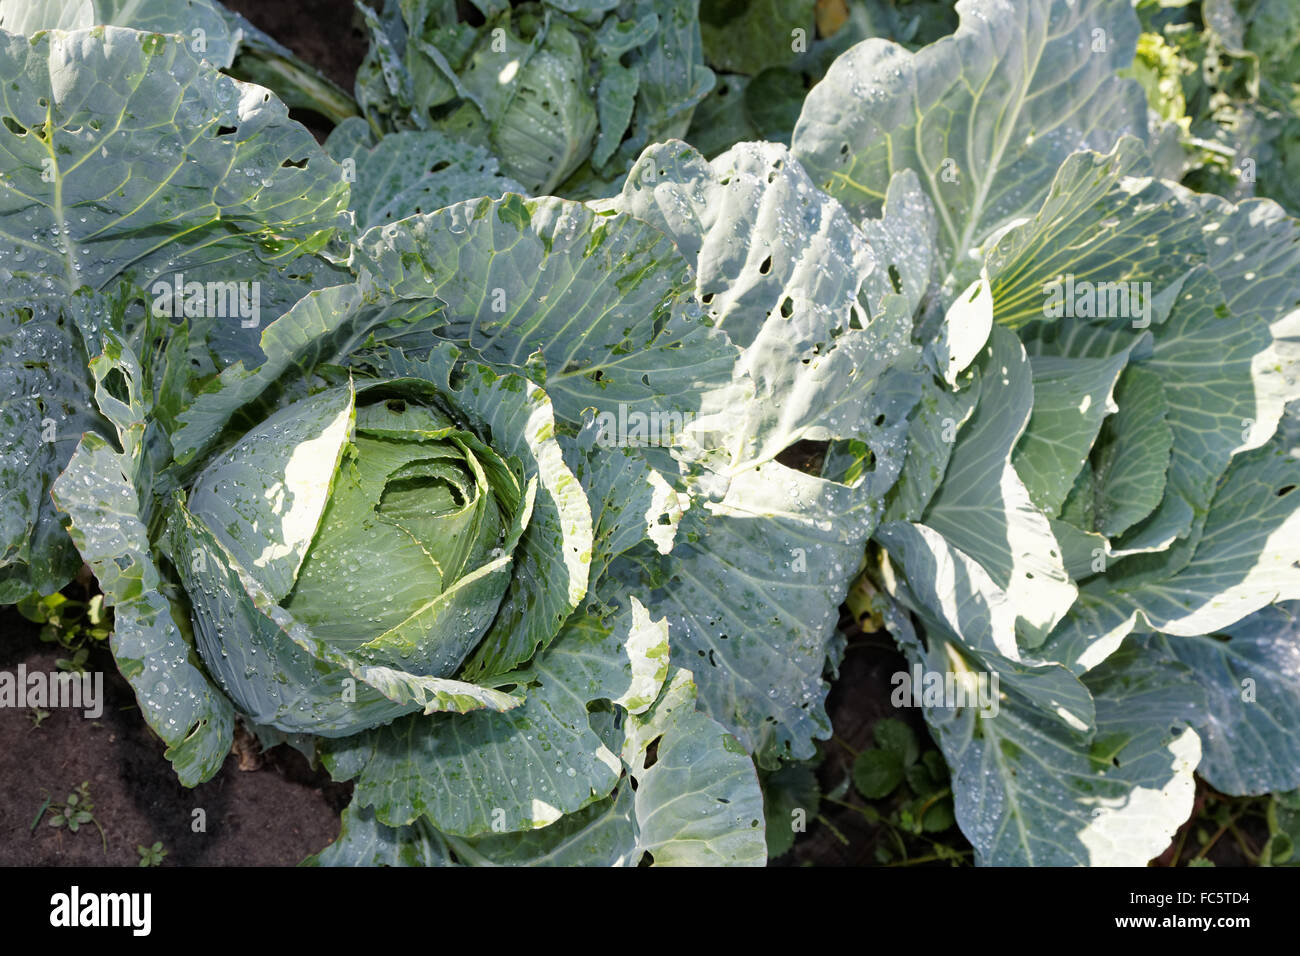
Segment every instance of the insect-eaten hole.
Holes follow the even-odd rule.
[[[18,136],[26,136],[28,129],[11,116],[2,116],[0,121],[9,131]]]
[[[1282,486],[1276,493],[1276,497],[1283,497],[1295,490],[1296,486],[1293,484]]]
[[[127,382],[120,369],[115,368],[110,370],[103,380],[104,389],[116,399],[125,403],[129,403],[129,390]]]
[[[657,756],[658,746],[661,739],[662,735],[658,735],[646,746],[644,765],[645,769],[652,767],[657,761]]]
[[[814,475],[820,475],[829,444],[825,441],[800,440],[784,449],[776,456],[777,462],[791,469]]]
[[[894,292],[897,294],[902,294],[902,288],[901,275],[895,265],[890,264],[888,268],[889,279]]]

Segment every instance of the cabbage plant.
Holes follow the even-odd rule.
[[[646,145],[685,133],[695,107],[714,86],[714,73],[703,63],[697,0],[597,0],[593,3],[550,0],[513,5],[489,0],[477,4],[483,20],[476,26],[445,0],[419,0],[401,4],[386,4],[380,15],[360,4],[370,38],[370,49],[356,76],[355,94],[372,138],[400,131],[427,131],[499,158],[503,172],[530,192],[582,198],[616,191],[629,165]]]
[[[736,5],[744,45],[728,44],[720,8],[708,3],[702,30],[692,3],[484,4],[476,27],[445,3],[399,3],[366,18],[372,51],[322,150],[270,90],[221,73],[241,65],[295,101],[313,85],[271,41],[212,2],[118,4],[1,2],[0,76],[14,91],[0,120],[0,409],[15,440],[0,458],[0,601],[58,589],[85,561],[114,609],[113,654],[184,785],[209,780],[228,754],[237,718],[268,744],[291,744],[355,787],[339,841],[313,859],[320,864],[758,864],[791,843],[783,813],[815,798],[808,766],[831,733],[826,698],[844,650],[841,604],[893,633],[913,670],[964,688],[994,686],[987,702],[914,696],[950,768],[956,819],[981,864],[1144,864],[1191,813],[1195,772],[1223,792],[1249,794],[1300,787],[1296,420],[1300,226],[1241,180],[1228,198],[1191,192],[1167,124],[1131,75],[1141,27],[1128,0],[961,0],[954,34],[946,8],[853,4],[841,33],[797,54],[758,41],[835,19],[835,5]],[[207,307],[233,276],[259,283],[256,315]],[[729,76],[713,98],[706,61]]]
[[[1024,4],[963,0],[958,31],[914,52],[875,38],[844,52],[806,99],[791,146],[817,183],[862,222],[917,322],[929,376],[909,428],[908,457],[874,537],[860,594],[923,672],[1000,682],[996,713],[938,695],[924,701],[926,719],[952,770],[957,819],[982,864],[1143,864],[1160,853],[1192,811],[1195,771],[1226,792],[1246,795],[1300,785],[1296,638],[1288,613],[1270,605],[1297,597],[1300,461],[1294,444],[1300,228],[1274,201],[1199,195],[1161,176],[1161,153],[1140,85],[1120,75],[1133,62],[1140,25],[1129,4],[1101,1]]]
[[[651,149],[617,198],[592,204],[517,195],[468,200],[352,233],[307,232],[319,287],[252,329],[174,308],[164,269],[187,267],[185,235],[158,234],[157,272],[144,259],[41,313],[81,351],[83,412],[94,420],[66,465],[52,464],[52,503],[115,610],[114,655],[184,784],[214,775],[228,752],[237,714],[268,743],[291,742],[356,786],[341,839],[319,862],[445,862],[762,863],[767,852],[758,770],[809,757],[831,730],[824,703],[839,651],[838,608],[901,464],[904,419],[920,393],[904,315],[870,321],[856,297],[876,263],[863,235],[782,148],[757,144],[707,163],[682,146],[673,162],[693,178],[705,216],[663,222],[668,156]],[[316,151],[299,167],[255,106],[276,101],[191,59],[181,40],[115,28],[35,34],[38,55],[73,47],[91,59],[110,45],[139,51],[146,81],[193,62],[197,78],[182,94],[244,104],[181,149],[181,163],[246,143],[255,176],[322,176],[336,209],[350,198],[344,170]],[[805,440],[835,446],[824,469],[792,468],[785,452]],[[260,273],[299,281],[312,274],[288,256]],[[302,202],[282,231],[311,230],[318,207]],[[40,215],[66,222],[53,193],[38,191]],[[771,228],[772,212],[799,200],[809,211]],[[253,255],[283,248],[260,230]],[[34,280],[72,283],[74,277],[40,271]]]

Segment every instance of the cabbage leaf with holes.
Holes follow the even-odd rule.
[[[957,819],[982,864],[1140,864],[1159,854],[1191,811],[1195,769],[1232,794],[1289,789],[1296,785],[1294,676],[1298,634],[1274,602],[1299,596],[1300,462],[1288,426],[1298,396],[1295,338],[1300,320],[1300,225],[1272,201],[1201,195],[1159,176],[1142,88],[1121,74],[1134,59],[1140,24],[1127,3],[1092,0],[1025,5],[963,0],[957,32],[915,51],[872,38],[845,51],[807,98],[793,134],[792,152],[877,242],[885,275],[906,298],[930,374],[908,432],[908,455],[868,554],[867,575],[886,603],[881,612],[911,660],[937,672],[999,679],[999,707],[982,710],[952,700],[926,707],[926,718],[951,767]],[[1244,677],[1263,688],[1257,702],[1241,704]],[[877,312],[884,315],[891,288],[882,285]]]
[[[109,424],[92,409],[87,361],[100,352],[94,326],[109,324],[109,313],[151,354],[169,333],[152,321],[163,312],[187,324],[191,336],[166,359],[211,372],[231,361],[257,357],[260,330],[318,283],[336,281],[349,273],[328,253],[335,236],[352,228],[346,213],[348,188],[337,167],[269,91],[233,80],[213,70],[183,39],[110,26],[72,32],[0,33],[0,80],[8,91],[0,120],[0,332],[6,347],[0,368],[0,413],[9,441],[0,457],[0,599],[13,601],[32,588],[46,594],[65,585],[80,564],[49,498],[50,487],[86,430],[111,435]],[[214,310],[203,308],[210,293],[182,299],[174,293],[191,287],[219,290]],[[8,4],[0,9],[0,23],[21,26]],[[124,283],[139,294],[120,294]]]

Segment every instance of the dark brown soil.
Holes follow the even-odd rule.
[[[338,834],[340,812],[349,800],[349,787],[332,783],[323,771],[312,771],[303,756],[284,746],[250,761],[262,767],[252,772],[239,770],[240,756],[232,754],[216,778],[190,791],[180,785],[163,755],[164,747],[143,722],[133,696],[106,649],[91,657],[90,669],[104,672],[105,711],[99,720],[87,720],[81,712],[50,708],[50,715],[37,728],[28,709],[0,708],[0,865],[139,865],[137,846],[161,841],[168,853],[163,865],[293,865],[332,842]],[[37,639],[36,629],[8,607],[0,611],[0,669],[13,673],[21,662],[31,671],[54,672],[57,653]],[[76,834],[47,825],[56,812],[50,807],[36,819],[47,798],[59,804],[83,781],[89,782],[95,818],[104,829],[107,851],[94,825],[86,824]],[[194,810],[204,810],[207,832],[193,832]]]
[[[355,74],[367,51],[368,40],[352,0],[223,0],[226,7],[237,12],[291,50],[303,60],[318,69],[346,91],[352,91]],[[373,9],[380,10],[384,4],[378,2],[368,2]]]

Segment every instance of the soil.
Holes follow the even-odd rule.
[[[300,753],[284,746],[260,755],[249,738],[243,753],[230,755],[216,778],[190,791],[181,786],[163,754],[164,746],[144,723],[128,684],[119,674],[107,649],[99,649],[88,659],[88,670],[103,672],[105,702],[102,717],[91,721],[77,711],[49,708],[50,715],[36,727],[30,709],[0,708],[0,865],[136,866],[141,858],[136,847],[161,841],[168,854],[163,865],[294,865],[337,838],[341,810],[350,798],[350,785],[334,784],[323,771],[313,771]],[[0,610],[0,670],[14,672],[20,663],[31,671],[56,672],[57,646],[39,642],[38,629],[9,608]],[[47,800],[62,804],[81,782],[88,782],[96,819],[104,831],[104,840],[91,823],[74,832],[48,825],[57,812],[52,805],[37,815]],[[194,832],[195,810],[204,810],[205,832]],[[240,762],[257,770],[240,770]]]
[[[352,91],[355,74],[367,51],[368,41],[358,13],[352,0],[222,0],[226,7],[242,15],[259,28],[290,49],[303,60],[315,67],[346,91]],[[383,3],[368,1],[368,5],[377,10],[382,9]]]

